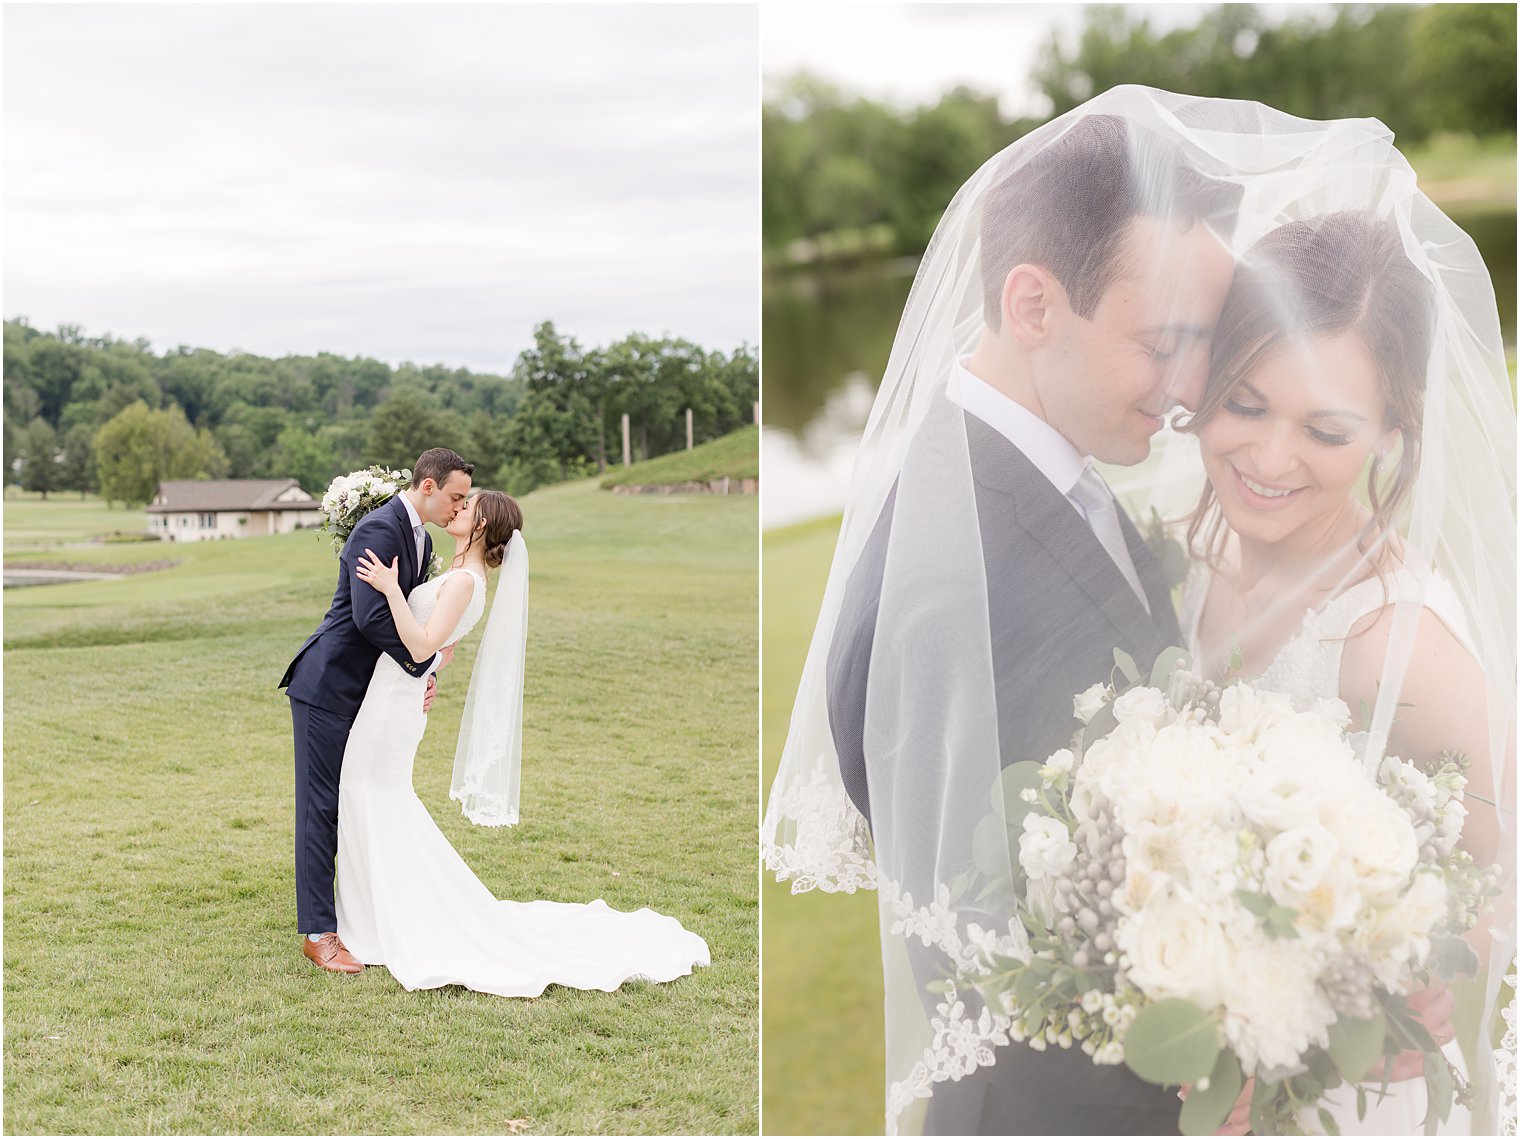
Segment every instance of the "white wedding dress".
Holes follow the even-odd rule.
[[[413,761],[427,722],[422,707],[425,682],[409,676],[387,655],[381,654],[346,746],[340,783],[336,897],[338,933],[349,951],[363,963],[385,965],[406,990],[455,985],[504,996],[535,997],[551,984],[610,992],[632,978],[668,982],[710,962],[707,943],[672,919],[646,908],[633,912],[614,911],[599,899],[586,904],[499,901],[459,857],[412,788]],[[421,624],[427,623],[443,581],[462,570],[452,570],[413,589],[407,603]],[[475,590],[448,643],[455,643],[477,623],[485,608],[486,581],[474,574]]]
[[[1261,673],[1243,678],[1254,688],[1287,694],[1297,711],[1308,711],[1321,699],[1340,698],[1340,672],[1345,639],[1360,619],[1400,599],[1421,601],[1466,647],[1472,644],[1461,605],[1449,582],[1437,573],[1424,583],[1410,570],[1402,567],[1386,586],[1376,577],[1357,583],[1315,609],[1306,611],[1296,632]],[[1427,1103],[1425,1080],[1418,1078],[1390,1084],[1387,1095],[1379,1101],[1375,1086],[1369,1089],[1366,1118],[1358,1120],[1355,1093],[1344,1085],[1328,1093],[1321,1103],[1331,1111],[1342,1135],[1422,1135]],[[1203,562],[1194,562],[1182,590],[1181,623],[1189,653],[1200,661],[1199,630],[1211,576]],[[1471,1134],[1471,1111],[1455,1104],[1439,1131],[1443,1134]],[[1465,1075],[1467,1069],[1456,1041],[1443,1047],[1443,1054]],[[1311,1112],[1305,1122],[1306,1130],[1319,1127]]]

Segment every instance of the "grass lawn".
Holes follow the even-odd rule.
[[[416,789],[462,855],[498,896],[651,905],[708,939],[714,965],[666,986],[632,983],[613,995],[552,988],[537,1000],[505,999],[456,988],[407,993],[380,967],[350,978],[317,971],[300,955],[293,894],[291,729],[287,702],[274,683],[329,601],[337,563],[315,532],[216,543],[119,545],[54,552],[58,560],[122,563],[178,558],[175,568],[114,580],[5,591],[5,1130],[10,1133],[501,1133],[519,1119],[530,1133],[754,1133],[757,1128],[757,909],[755,865],[756,510],[754,497],[614,498],[589,481],[544,489],[523,499],[534,569],[524,733],[523,823],[509,830],[471,827],[447,797],[454,741],[477,637],[468,638],[443,679],[416,765]],[[5,501],[6,560],[137,523],[142,515],[54,496],[45,504],[25,496]]]
[[[767,1135],[881,1134],[884,1124],[882,975],[876,891],[860,891],[853,895],[812,892],[796,895],[766,872],[763,887],[764,1002],[763,1123]],[[762,685],[763,787],[767,793],[779,762],[803,664],[822,598],[839,526],[838,517],[765,532],[763,543],[764,648]]]
[[[721,478],[757,478],[759,473],[758,427],[750,425],[686,451],[676,451],[624,468],[620,467],[602,479],[600,485],[605,488],[621,485],[673,485],[696,481],[709,481]]]

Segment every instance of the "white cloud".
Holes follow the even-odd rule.
[[[758,41],[752,6],[7,5],[5,12],[5,311],[45,328],[67,320],[92,332],[270,354],[324,350],[505,371],[544,318],[592,344],[634,331],[671,332],[717,347],[758,340]]]

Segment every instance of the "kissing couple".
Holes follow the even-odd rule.
[[[520,507],[507,493],[471,487],[474,466],[446,447],[420,454],[408,485],[358,520],[340,552],[338,583],[327,615],[295,656],[281,681],[292,706],[295,759],[295,857],[298,922],[306,958],[332,973],[358,973],[367,965],[384,965],[406,990],[456,985],[503,996],[536,997],[550,984],[612,992],[632,977],[667,982],[709,963],[707,943],[674,920],[645,908],[631,913],[613,910],[599,899],[586,904],[497,900],[446,839],[413,789],[412,774],[440,671],[452,661],[456,645],[485,617],[490,573],[499,574],[465,702],[450,793],[473,823],[499,827],[517,823],[529,564]],[[444,528],[456,544],[446,570],[428,579],[433,547],[426,523]]]
[[[1213,846],[1169,824],[1214,789],[1206,756],[1163,756],[1150,783],[1126,783],[1106,826],[1133,825],[1088,878],[1073,879],[1065,896],[1092,896],[1044,938],[1020,855],[1043,840],[1063,859],[1112,833],[1059,816],[1017,834],[1003,773],[1023,763],[1052,781],[1023,794],[1032,804],[1068,771],[1093,699],[1126,663],[1143,677],[1180,647],[1203,685],[1246,683],[1294,712],[1349,720],[1358,787],[1394,755],[1428,772],[1459,753],[1470,766],[1455,816],[1466,857],[1497,869],[1502,899],[1514,884],[1515,416],[1492,287],[1474,243],[1418,190],[1414,173],[1377,120],[1306,121],[1258,105],[1120,86],[1028,134],[985,164],[951,201],[920,264],[858,455],[836,553],[764,825],[765,860],[794,890],[878,888],[886,999],[886,1124],[892,1134],[1178,1134],[1179,1089],[1146,1082],[1123,1064],[1085,1054],[1060,1027],[1029,1040],[1018,1025],[1045,1015],[1039,984],[985,994],[966,982],[985,961],[1065,965],[1061,947],[1094,935],[1094,952],[1071,957],[1092,998],[1130,993],[1144,976],[1213,1016],[1209,1030],[1234,1043],[1233,1008],[1255,1007],[1255,1028],[1277,1026],[1298,1058],[1326,1048],[1330,1028],[1374,1015],[1352,1001],[1381,946],[1383,913],[1324,908],[1344,875],[1412,872],[1415,844],[1359,861],[1374,821],[1345,817],[1307,748],[1281,753],[1282,793],[1316,821],[1301,836],[1315,857],[1290,869],[1306,887],[1291,935],[1258,944],[1258,925],[1233,921],[1237,880],[1261,869],[1223,795],[1208,799],[1229,842]],[[1390,992],[1443,1053],[1405,1046],[1364,1083],[1365,1111],[1345,1081],[1309,1098],[1301,1126],[1374,1134],[1419,1134],[1427,1113],[1425,1062],[1469,1078],[1475,1099],[1438,1119],[1451,1132],[1493,1128],[1506,1110],[1498,1016],[1514,948],[1513,907],[1505,900],[1465,938],[1479,964],[1468,1048],[1456,1046],[1451,990],[1421,987],[1431,941],[1408,937],[1411,987]],[[1245,1133],[1250,1086],[1224,1121],[1225,1133]],[[1365,948],[1353,977],[1330,947]],[[1123,917],[1139,940],[1119,945],[1105,931]],[[1187,894],[1145,894],[1157,882],[1191,882]],[[1195,924],[1161,924],[1165,904]]]

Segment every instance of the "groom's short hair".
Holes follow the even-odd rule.
[[[995,331],[1000,327],[1003,286],[1014,266],[1027,263],[1045,267],[1062,284],[1077,315],[1090,320],[1107,288],[1124,269],[1125,239],[1131,217],[1168,217],[1188,225],[1200,219],[1224,237],[1233,232],[1241,193],[1240,185],[1213,178],[1188,165],[1179,151],[1142,125],[1119,115],[1088,115],[1024,161],[1016,155],[983,199],[980,232],[985,322]]]
[[[461,471],[468,475],[473,475],[475,465],[466,461],[458,454],[451,449],[439,447],[425,450],[418,458],[412,469],[412,486],[419,486],[423,480],[431,478],[440,488],[454,471]]]

